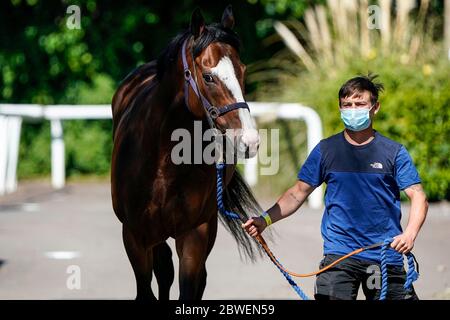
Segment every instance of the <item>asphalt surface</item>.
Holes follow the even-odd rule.
[[[135,283],[133,273],[123,246],[121,236],[121,227],[112,210],[109,185],[105,183],[83,183],[69,184],[64,190],[54,191],[46,182],[20,183],[19,192],[0,198],[0,299],[135,299]],[[208,278],[203,299],[298,299],[296,294],[268,259],[264,258],[253,264],[240,258],[235,242],[223,227],[219,225],[217,240],[207,262]],[[447,202],[431,205],[428,217],[413,251],[419,260],[421,276],[415,284],[416,291],[421,299],[450,299],[450,206]],[[322,257],[322,241],[320,235],[320,223],[322,210],[314,210],[304,207],[295,214],[273,226],[275,241],[268,244],[284,266],[293,271],[303,273],[315,271]],[[170,294],[171,299],[178,299],[178,262],[173,239],[168,239],[173,251],[175,270],[175,281]],[[298,280],[299,284],[309,296],[313,295],[315,277]],[[258,198],[265,209],[272,205],[275,199],[262,199]],[[406,204],[403,208],[404,226],[407,220],[408,208]],[[156,294],[156,282],[154,278],[152,285]],[[365,298],[360,292],[359,299]]]

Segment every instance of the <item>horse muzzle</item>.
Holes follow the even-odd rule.
[[[260,140],[259,132],[255,129],[243,129],[238,137],[237,149],[239,158],[253,158],[257,153],[259,148]]]

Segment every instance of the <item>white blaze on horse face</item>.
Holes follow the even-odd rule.
[[[234,67],[232,61],[228,56],[224,56],[215,67],[211,68],[211,73],[219,78],[231,92],[236,102],[245,102],[239,82],[236,76]],[[256,154],[259,144],[259,135],[252,118],[248,109],[240,108],[238,109],[242,130],[242,141],[249,150],[249,156],[252,157]]]

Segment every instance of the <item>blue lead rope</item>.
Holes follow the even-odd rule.
[[[226,165],[223,163],[216,163],[217,181],[217,201],[219,212],[223,215],[231,219],[241,219],[239,215],[233,212],[229,211],[226,210],[223,201],[223,181],[222,183],[223,171]]]
[[[223,163],[216,163],[217,181],[217,201],[219,212],[230,219],[235,219],[242,220],[240,216],[233,212],[226,210],[223,201],[223,171],[226,165]],[[394,238],[388,238],[381,244],[381,267],[382,283],[381,287],[380,300],[385,300],[387,295],[388,287],[387,255],[387,251]],[[418,279],[419,275],[415,267],[415,256],[410,252],[406,254],[408,261],[408,265],[407,278],[404,285],[405,290],[412,290],[412,283]],[[309,300],[308,296],[301,289],[287,272],[282,269],[275,263],[274,264],[283,275],[302,300]],[[281,263],[275,258],[275,259],[281,266]]]
[[[387,238],[383,243],[381,250],[381,263],[382,283],[381,287],[380,300],[385,300],[387,295],[388,286],[387,257],[387,250],[390,246],[394,239],[392,238]],[[408,262],[408,266],[407,277],[404,285],[404,289],[408,291],[412,291],[412,283],[418,279],[419,274],[416,270],[415,265],[415,259],[414,255],[409,251],[406,255]]]

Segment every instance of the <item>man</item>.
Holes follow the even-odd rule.
[[[355,249],[380,242],[390,237],[394,238],[387,256],[388,260],[388,292],[387,299],[418,299],[414,290],[407,292],[403,287],[406,277],[402,255],[412,250],[416,238],[426,217],[428,206],[426,196],[421,186],[421,181],[410,156],[404,146],[383,136],[372,128],[373,118],[380,110],[378,99],[379,92],[383,90],[383,85],[372,82],[376,76],[357,76],[347,81],[339,90],[339,107],[345,130],[322,141],[315,147],[298,173],[298,180],[295,185],[285,192],[269,210],[259,217],[252,218],[242,225],[249,234],[254,237],[261,233],[269,225],[287,217],[298,210],[313,190],[324,182],[328,185],[325,195],[325,209],[322,221],[321,230],[324,243],[324,258],[319,265],[322,268]],[[356,299],[360,284],[366,297],[370,300],[379,298],[381,287],[370,285],[381,281],[373,281],[374,265],[380,267],[380,247],[358,254],[339,263],[334,267],[318,275],[316,279],[315,299],[341,300]],[[411,202],[408,225],[403,233],[401,226],[400,190],[404,190]]]

